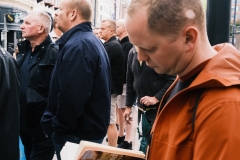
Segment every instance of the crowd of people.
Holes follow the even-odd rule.
[[[138,117],[137,126],[141,122],[142,137],[139,150],[145,153],[146,159],[153,160],[159,159],[166,160],[230,159],[235,160],[239,159],[240,137],[240,97],[240,83],[239,79],[240,69],[240,51],[230,44],[226,43],[211,46],[207,37],[206,24],[206,17],[200,0],[132,0],[128,6],[126,18],[115,21],[110,19],[103,19],[98,28],[91,26],[92,8],[88,0],[63,0],[53,18],[44,11],[32,11],[28,13],[20,27],[24,41],[18,43],[16,51],[10,54],[0,46],[0,130],[0,151],[2,159],[19,160],[19,135],[24,146],[25,155],[27,160],[52,160],[55,153],[58,160],[61,160],[61,150],[67,141],[78,143],[83,140],[100,143],[107,137],[108,145],[115,147],[132,150],[132,106],[138,106]]]

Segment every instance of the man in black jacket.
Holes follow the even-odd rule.
[[[129,54],[127,68],[127,78],[126,83],[127,87],[126,92],[126,105],[127,107],[124,113],[124,117],[128,117],[131,113],[131,109],[137,97],[137,107],[138,105],[140,115],[142,115],[142,122],[144,121],[143,118],[147,117],[146,118],[145,124],[149,124],[149,126],[145,126],[143,122],[142,126],[143,136],[144,143],[141,144],[147,143],[146,140],[150,134],[150,130],[153,123],[156,117],[157,111],[158,111],[159,103],[167,90],[174,81],[176,77],[171,75],[163,74],[159,74],[152,68],[146,65],[146,62],[137,60],[138,54],[134,46],[130,51]],[[145,153],[146,151],[144,147],[140,145],[140,150]]]
[[[112,77],[111,101],[111,110],[110,125],[109,125],[107,134],[108,138],[108,145],[116,147],[117,143],[117,138],[116,117],[116,110],[117,96],[122,94],[123,89],[124,77],[124,54],[121,46],[115,36],[116,27],[116,23],[112,20],[103,20],[100,25],[100,29],[99,33],[101,38],[105,41],[104,46],[107,52],[110,61]]]
[[[0,46],[0,153],[1,159],[8,160],[18,160],[19,158],[19,74],[16,62],[15,61],[11,55]]]
[[[127,64],[128,56],[129,52],[133,46],[130,42],[128,36],[125,26],[125,21],[124,19],[120,19],[116,21],[116,35],[118,36],[119,40],[120,43],[124,52],[124,65],[125,69],[124,80],[123,93],[117,97],[117,113],[119,128],[117,144],[118,144],[118,148],[128,149],[132,149],[132,144],[131,139],[132,141],[131,133],[132,127],[132,123],[129,124],[125,126],[124,123],[124,121],[123,114],[126,108],[125,104],[126,98],[126,76]],[[124,129],[126,132],[125,136],[124,134]]]
[[[58,48],[52,41],[49,35],[50,30],[51,26],[51,19],[49,15],[45,12],[39,11],[32,11],[25,18],[23,23],[20,27],[22,30],[22,35],[26,40],[22,42],[18,43],[19,52],[17,55],[17,61],[19,65],[20,75],[20,94],[21,98],[20,109],[20,135],[25,151],[26,159],[37,160],[52,160],[55,151],[53,145],[51,137],[46,137],[44,133],[40,124],[40,121],[47,104],[47,100],[50,80],[52,70],[56,61],[58,52]]]

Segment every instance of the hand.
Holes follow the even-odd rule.
[[[148,96],[145,96],[140,99],[140,103],[146,106],[154,105],[160,101],[154,96],[152,97]]]
[[[130,116],[132,112],[132,110],[130,106],[127,106],[123,114],[123,115],[126,125],[130,125],[132,120],[132,117]]]

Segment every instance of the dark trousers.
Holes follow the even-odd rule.
[[[103,138],[96,140],[86,139],[82,139],[71,134],[63,134],[55,132],[53,132],[52,137],[53,142],[55,150],[56,150],[57,159],[60,160],[61,160],[61,158],[60,153],[63,147],[67,141],[74,143],[75,143],[79,144],[81,140],[84,140],[93,142],[101,144],[104,138]]]
[[[44,134],[42,129],[40,125],[36,127],[30,129],[23,126],[22,125],[20,131],[20,135],[22,142],[22,143],[24,146],[24,150],[26,158],[26,160],[52,160],[55,152],[53,144],[51,137],[46,138],[45,134]]]

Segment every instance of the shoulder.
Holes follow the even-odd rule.
[[[58,44],[57,46],[55,43],[50,43],[48,49],[50,50],[54,50],[52,51],[58,52],[59,50]]]
[[[9,66],[13,67],[14,66],[15,67],[17,65],[15,60],[12,55],[5,50],[0,46],[0,60],[1,64],[7,64],[5,65],[0,65],[1,66],[6,66],[11,67]]]
[[[204,90],[203,99],[206,103],[211,103],[216,102],[213,104],[219,103],[223,103],[227,102],[232,101],[240,102],[240,96],[234,96],[240,94],[240,87],[238,86],[229,86],[231,87],[226,87],[212,88],[206,89]]]
[[[9,52],[4,49],[4,48],[0,46],[0,55],[1,59],[14,59]]]
[[[232,87],[219,88],[215,88],[205,89],[201,97],[201,100],[200,100],[197,112],[201,121],[201,119],[203,120],[209,118],[210,115],[216,118],[219,117],[227,116],[227,113],[229,117],[230,116],[233,114],[234,114],[240,110],[240,96],[236,96],[236,95],[240,95],[240,87],[236,86],[232,86]]]

